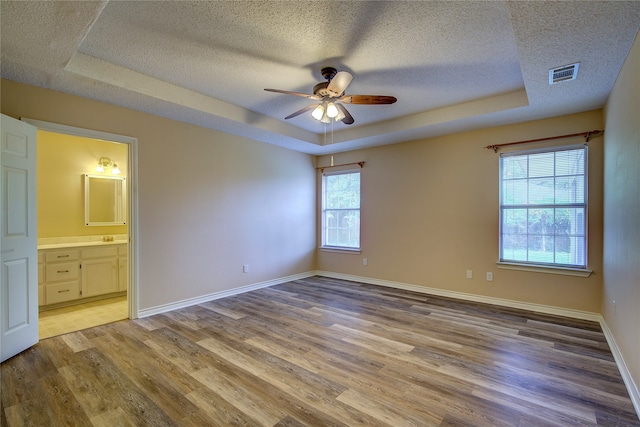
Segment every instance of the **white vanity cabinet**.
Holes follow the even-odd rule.
[[[38,264],[39,306],[56,304],[86,298],[115,293],[127,290],[128,267],[127,262],[127,244],[110,244],[108,245],[78,246],[71,248],[40,249],[38,253]]]
[[[88,297],[111,293],[118,291],[118,250],[116,246],[107,246],[95,248],[82,248],[82,297]]]

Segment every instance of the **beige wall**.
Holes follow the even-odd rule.
[[[127,177],[127,145],[93,139],[55,133],[39,130],[37,134],[37,186],[38,238],[77,236],[127,234],[127,226],[86,226],[84,215],[84,174],[100,174],[95,171],[98,160],[102,157],[108,157],[118,164],[122,177]],[[107,169],[103,175],[108,175],[111,169]]]
[[[88,129],[134,137],[138,139],[139,249],[139,306],[143,309],[314,270],[315,244],[315,173],[311,156],[238,137],[62,93],[1,80],[1,113],[14,117],[24,117]],[[249,264],[250,272],[242,273],[242,264]]]
[[[603,315],[613,334],[627,366],[636,383],[636,397],[638,393],[637,388],[640,383],[640,36],[637,36],[631,51],[618,77],[605,109],[605,122],[606,126],[604,164],[604,244]]]
[[[317,265],[320,270],[423,286],[464,293],[599,313],[601,301],[602,265],[602,154],[603,138],[594,138],[589,144],[589,267],[595,272],[590,278],[583,278],[541,273],[497,269],[498,249],[499,155],[482,147],[492,144],[582,132],[602,128],[602,112],[598,110],[586,113],[445,136],[431,139],[343,153],[334,155],[334,163],[366,161],[361,177],[362,194],[361,229],[362,253],[358,255],[319,251]],[[582,137],[557,141],[555,145],[585,142]],[[329,164],[327,156],[318,159],[318,165]],[[494,281],[486,282],[486,272],[493,272]],[[467,269],[473,270],[473,279],[466,279]],[[367,258],[368,266],[363,265],[362,258]]]
[[[316,194],[317,178],[312,157],[258,142],[85,99],[2,80],[2,112],[15,117],[25,117],[135,137],[139,139],[138,180],[139,193],[140,305],[143,309],[316,269],[519,301],[593,312],[600,312],[602,271],[601,215],[602,137],[590,142],[590,190],[589,267],[595,271],[589,279],[519,271],[498,270],[495,265],[498,249],[498,155],[482,147],[490,144],[585,131],[603,127],[601,111],[457,134],[426,140],[337,154],[335,162],[367,161],[362,173],[362,255],[316,252]],[[494,272],[494,282],[485,281],[486,271]],[[466,269],[474,270],[474,279],[465,279]],[[250,264],[250,273],[242,273],[242,264]],[[368,266],[362,266],[362,257],[368,258]],[[319,164],[329,163],[326,158],[317,160]]]

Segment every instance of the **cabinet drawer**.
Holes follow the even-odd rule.
[[[40,284],[44,283],[45,279],[44,278],[44,264],[39,264],[38,267],[38,284]]]
[[[82,259],[104,258],[113,257],[117,257],[118,253],[117,247],[113,246],[106,247],[95,248],[85,249],[82,250]]]
[[[80,288],[79,281],[71,281],[69,282],[65,282],[54,284],[46,285],[45,293],[46,303],[51,304],[77,299],[80,297]]]
[[[44,263],[44,253],[40,251],[38,251],[38,263],[40,264]]]
[[[73,261],[71,262],[65,262],[50,264],[46,264],[45,271],[45,278],[46,282],[50,282],[73,279],[79,279],[79,261]]]
[[[47,263],[51,262],[66,261],[76,260],[79,259],[79,252],[76,248],[75,250],[67,250],[53,251],[49,251],[45,253],[45,259]]]
[[[126,256],[128,253],[128,249],[126,245],[120,245],[122,246],[118,246],[118,256]]]

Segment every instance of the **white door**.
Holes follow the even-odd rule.
[[[1,225],[0,230],[1,272],[0,315],[0,362],[5,360],[38,343],[38,296],[36,183],[36,127],[2,114],[1,121],[1,133],[0,160],[1,165],[0,188],[1,193],[0,202]]]

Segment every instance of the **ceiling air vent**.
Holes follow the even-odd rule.
[[[575,80],[577,76],[579,65],[579,63],[576,63],[568,65],[549,70],[549,83],[550,85],[565,81]]]

